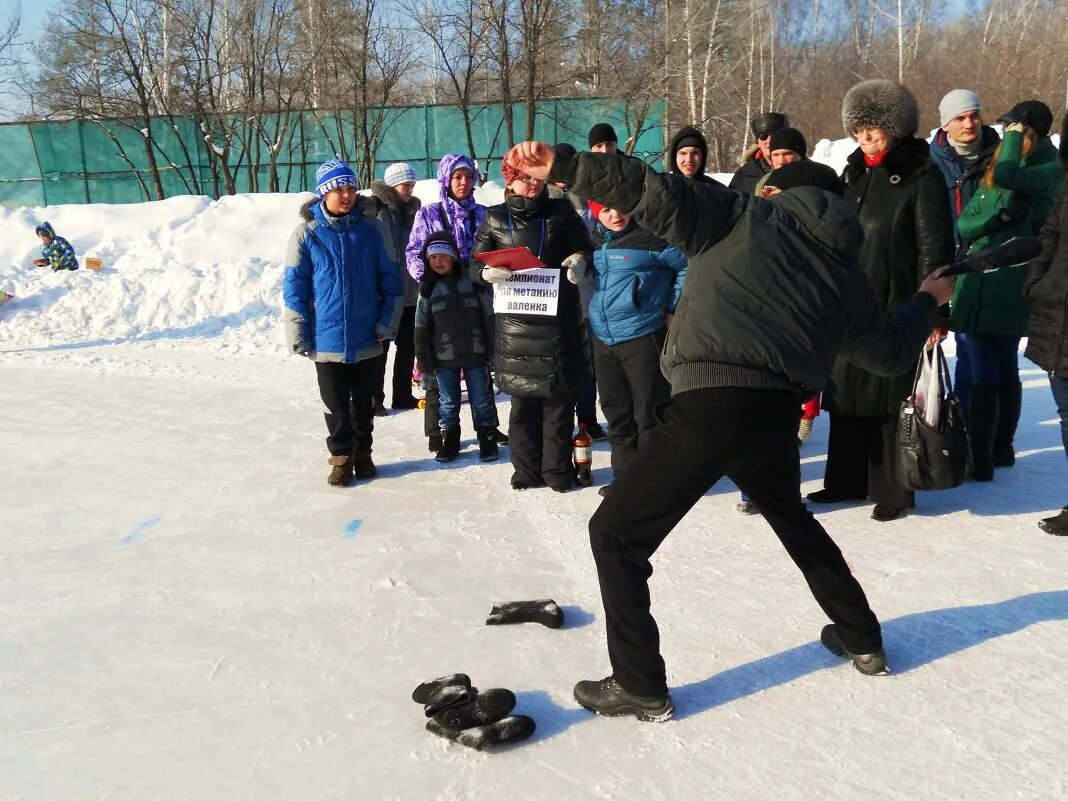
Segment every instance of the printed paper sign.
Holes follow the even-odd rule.
[[[493,284],[494,312],[498,314],[528,314],[548,316],[556,316],[558,307],[561,270],[551,268],[534,268],[518,272],[509,279]]]

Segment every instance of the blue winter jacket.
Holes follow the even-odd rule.
[[[287,342],[291,353],[309,352],[315,361],[353,363],[380,355],[383,347],[377,338],[395,339],[404,303],[404,289],[395,264],[387,253],[378,224],[362,216],[359,204],[347,215],[338,218],[327,214],[321,201],[315,200],[303,206],[300,213],[303,219],[290,238],[283,282],[284,320]]]
[[[962,238],[956,228],[956,223],[962,212],[977,189],[988,159],[996,149],[1000,141],[997,131],[984,124],[981,129],[981,145],[977,156],[968,164],[957,154],[944,130],[937,130],[929,146],[930,156],[942,173],[947,185],[949,202],[954,224],[954,234],[957,258],[962,258],[967,253],[968,245]]]
[[[66,270],[79,270],[79,264],[74,249],[66,239],[57,235],[49,222],[44,222],[36,227],[36,233],[46,232],[51,238],[49,245],[43,245],[41,250],[42,256],[49,264],[53,271]]]
[[[641,337],[662,328],[665,324],[664,311],[674,311],[681,294],[686,271],[687,259],[679,250],[632,222],[623,232],[611,232],[598,223],[594,231],[594,293],[590,303],[588,318],[595,336],[606,345],[613,345]]]

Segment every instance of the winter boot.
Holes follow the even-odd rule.
[[[376,400],[373,412],[375,417],[388,417],[389,413],[384,404],[384,400],[380,398]]]
[[[486,625],[502,625],[535,622],[552,629],[559,628],[563,625],[564,619],[563,611],[553,599],[540,599],[542,600],[505,602],[493,606],[490,614],[486,621]]]
[[[998,419],[994,434],[993,451],[993,466],[998,467],[1009,467],[1015,465],[1014,438],[1020,415],[1022,403],[1022,383],[1016,382],[1007,384],[998,384]]]
[[[351,483],[353,475],[353,466],[351,457],[344,455],[333,455],[328,459],[328,463],[332,466],[326,482],[332,486],[345,487]]]
[[[498,445],[508,445],[510,441],[508,435],[503,432],[498,427],[493,430],[493,434],[496,441]]]
[[[479,447],[479,457],[481,461],[486,462],[499,460],[499,447],[495,437],[494,429],[484,429],[477,432],[477,436]]]
[[[441,448],[436,454],[435,459],[440,462],[450,462],[456,458],[460,451],[460,428],[457,426],[442,429],[442,435],[443,443]]]
[[[377,475],[377,468],[369,453],[354,453],[352,459],[353,469],[353,473],[356,479],[363,480],[372,478]]]
[[[509,689],[493,688],[479,694],[472,702],[440,711],[433,716],[436,723],[446,729],[460,730],[493,724],[506,717],[516,706],[516,697]]]
[[[1068,507],[1064,507],[1058,515],[1041,520],[1038,524],[1041,529],[1050,534],[1058,536],[1068,536]]]
[[[427,704],[433,695],[443,688],[454,686],[471,687],[471,681],[468,675],[461,673],[442,676],[422,683],[412,692],[412,700],[419,704]]]
[[[436,453],[442,449],[444,441],[443,437],[441,433],[435,433],[428,436],[428,448],[431,453]]]
[[[847,650],[841,640],[834,624],[829,624],[821,631],[821,642],[831,653],[843,658],[851,659],[855,668],[865,675],[884,675],[890,673],[882,647],[873,653],[863,654],[852,653]]]
[[[974,465],[972,479],[976,481],[991,481],[994,476],[993,447],[995,431],[998,419],[998,387],[991,383],[981,383],[973,385],[971,403],[971,443]]]
[[[674,715],[675,708],[669,693],[654,697],[638,696],[627,691],[619,685],[612,675],[598,681],[579,681],[574,688],[574,698],[583,708],[604,716],[636,716],[640,721],[653,722],[660,722],[668,720]]]
[[[536,726],[534,719],[524,715],[508,716],[492,724],[463,729],[446,728],[434,718],[427,722],[426,730],[436,735],[473,749],[481,751],[494,746],[514,744],[528,738],[534,733]]]

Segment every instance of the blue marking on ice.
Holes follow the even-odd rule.
[[[144,520],[123,536],[120,540],[120,544],[128,544],[158,524],[162,521],[161,517],[156,516]]]
[[[342,534],[342,538],[351,538],[358,532],[362,525],[362,519],[354,519],[347,524]]]

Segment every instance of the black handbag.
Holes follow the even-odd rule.
[[[925,420],[923,411],[916,403],[925,356],[917,368],[912,394],[902,403],[897,424],[894,470],[897,481],[912,490],[938,490],[958,487],[972,475],[973,465],[970,443],[959,401],[953,391],[948,365],[942,347],[938,343],[936,356],[940,401],[936,423],[932,425]]]

